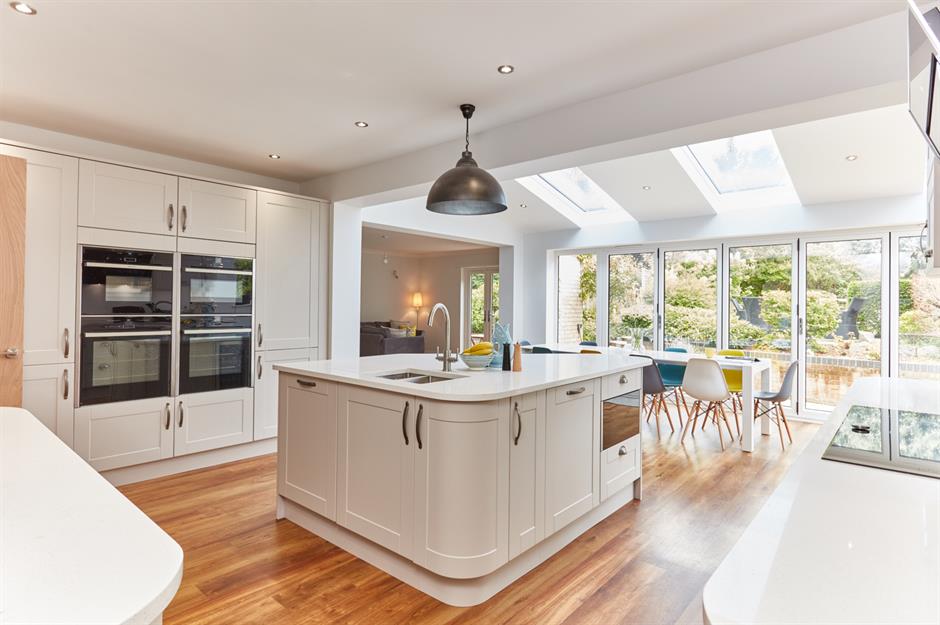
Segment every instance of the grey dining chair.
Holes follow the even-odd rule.
[[[793,385],[798,368],[798,361],[792,361],[786,371],[780,387],[777,391],[759,391],[754,394],[754,419],[767,415],[777,426],[780,438],[781,448],[785,449],[783,434],[783,428],[786,429],[787,437],[792,445],[792,437],[783,406],[783,402],[787,401],[792,395]]]

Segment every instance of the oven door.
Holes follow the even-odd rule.
[[[84,247],[82,251],[81,285],[81,315],[168,315],[172,314],[173,262],[172,253]]]
[[[639,389],[602,401],[603,416],[602,421],[602,451],[620,444],[638,434],[640,426],[641,404],[641,391]]]
[[[253,260],[249,259],[185,255],[181,255],[181,315],[250,315],[252,311]]]
[[[233,317],[186,318],[181,320],[179,381],[179,394],[203,392],[251,386],[251,352],[252,346],[251,317]]]
[[[98,318],[82,319],[79,404],[88,405],[166,396],[170,395],[171,323],[170,318]]]

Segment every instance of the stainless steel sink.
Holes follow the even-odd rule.
[[[450,374],[439,374],[434,372],[417,370],[405,370],[386,373],[377,375],[378,378],[405,382],[417,384],[425,384],[462,378],[467,376]]]
[[[427,375],[418,377],[410,378],[405,381],[416,384],[425,384],[454,379],[455,378],[437,376]]]
[[[414,372],[407,371],[396,373],[386,374],[378,376],[378,377],[391,380],[401,380],[416,377],[422,374]]]

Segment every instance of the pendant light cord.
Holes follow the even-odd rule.
[[[465,151],[469,152],[469,117],[467,117],[465,121],[466,121],[465,142]]]

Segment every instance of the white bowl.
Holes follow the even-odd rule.
[[[489,366],[494,356],[495,352],[486,355],[468,354],[461,353],[459,356],[460,360],[469,368],[473,370],[482,370]]]

